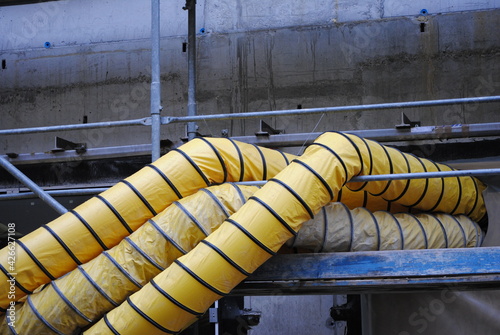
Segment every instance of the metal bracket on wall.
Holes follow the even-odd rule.
[[[257,136],[266,136],[280,134],[284,133],[284,130],[282,129],[275,129],[273,128],[268,124],[262,120],[260,120],[260,130],[254,134]]]
[[[421,126],[421,122],[419,121],[412,121],[406,116],[404,112],[402,112],[401,115],[402,123],[398,125],[395,125],[395,128],[398,129],[408,129]]]
[[[85,143],[75,143],[73,142],[56,136],[55,139],[55,148],[50,151],[55,152],[59,152],[67,150],[75,150],[77,154],[82,154],[86,152],[87,150],[87,144]]]
[[[195,6],[196,4],[196,0],[186,0],[186,2],[185,6],[182,7],[183,10],[190,10],[194,4]]]

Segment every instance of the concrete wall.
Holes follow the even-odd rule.
[[[294,334],[335,335],[341,335],[345,334],[345,321],[334,322],[330,316],[330,308],[337,305],[341,305],[346,303],[346,296],[337,296],[317,295],[315,296],[261,296],[245,297],[245,308],[250,308],[254,311],[259,311],[262,313],[259,324],[251,329],[247,334],[252,335]]]
[[[500,13],[497,1],[435,1],[430,8],[425,1],[413,1],[411,5],[393,1],[317,1],[310,3],[294,0],[280,0],[267,7],[256,1],[198,1],[198,28],[206,31],[198,35],[198,93],[200,114],[239,112],[342,105],[487,95],[496,94],[500,86],[500,76],[496,58],[499,44]],[[139,118],[149,115],[150,17],[150,2],[73,0],[0,8],[0,31],[6,31],[0,37],[0,57],[6,67],[0,70],[0,128],[14,128],[73,123]],[[187,71],[187,53],[182,52],[182,43],[186,41],[186,13],[181,9],[183,2],[162,2],[162,96],[165,115],[184,115],[186,111]],[[354,113],[296,118],[275,118],[266,120],[277,128],[284,128],[287,133],[317,131],[391,127],[400,122],[399,111],[379,113]],[[410,118],[422,120],[424,125],[500,121],[496,106],[490,105],[407,111]],[[149,127],[138,128],[62,133],[56,135],[78,142],[87,142],[90,147],[150,142]],[[13,136],[0,138],[0,152],[24,152],[45,151],[52,148],[55,133],[43,135]],[[258,120],[228,122],[203,122],[199,124],[201,133],[218,136],[222,129],[229,129],[231,135],[253,134],[258,128]],[[162,137],[175,141],[184,134],[184,125],[163,126]],[[417,18],[422,7],[429,11],[430,16]],[[425,32],[421,32],[419,23],[425,23]],[[51,48],[44,48],[45,42],[51,42]]]
[[[450,287],[434,292],[399,294],[382,294],[374,295],[369,299],[372,329],[364,335],[382,335],[391,334],[398,335],[473,334],[495,335],[500,333],[500,320],[498,316],[500,291],[476,291],[472,292],[462,291]]]
[[[277,0],[270,3],[254,0],[198,0],[198,29],[205,29],[198,34],[198,84],[199,112],[203,114],[240,112],[342,105],[492,95],[500,92],[500,70],[498,63],[500,44],[500,0],[437,0],[433,1],[361,0]],[[64,0],[33,5],[0,7],[0,129],[112,120],[139,118],[149,115],[150,21],[150,1],[98,0]],[[187,55],[182,49],[187,34],[187,13],[181,9],[185,1],[162,1],[162,102],[165,115],[186,115]],[[300,297],[287,300],[275,297],[248,301],[249,306],[266,312],[261,324],[252,331],[254,335],[272,333],[332,334],[335,330],[327,327],[329,309],[333,303],[333,297]],[[90,147],[146,143],[150,141],[149,127],[19,136],[0,137],[0,153],[45,151],[53,148],[54,134],[78,142],[87,142]],[[267,119],[274,127],[285,129],[287,133],[332,130],[388,128],[400,122],[399,111],[390,111]],[[409,118],[433,125],[500,121],[497,104],[407,110]],[[387,334],[389,330],[412,334],[419,330],[406,322],[409,313],[419,308],[421,302],[411,303],[395,322],[391,307],[404,305],[409,296],[401,295],[393,299],[377,298],[373,300],[374,334]],[[230,129],[230,135],[249,135],[257,130],[257,120],[228,122],[203,122],[199,124],[201,133],[219,135],[222,129]],[[184,125],[173,125],[162,128],[162,137],[175,141],[184,134]],[[423,8],[429,11],[429,16],[418,16]],[[436,321],[429,329],[441,325]],[[386,315],[375,314],[387,310]],[[302,319],[295,324],[292,319]]]

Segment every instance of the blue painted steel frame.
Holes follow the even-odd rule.
[[[268,261],[245,281],[237,287],[233,293],[237,295],[300,294],[329,293],[371,293],[397,291],[429,290],[447,288],[461,289],[500,288],[500,247],[484,247],[486,248],[380,251],[340,253],[277,255]]]

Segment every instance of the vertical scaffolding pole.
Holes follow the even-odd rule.
[[[29,178],[20,171],[12,164],[6,159],[0,156],[0,165],[13,176],[31,190],[43,201],[51,207],[58,213],[61,215],[69,211],[65,207],[58,202],[39,186]]]
[[[157,160],[160,156],[160,130],[161,122],[160,113],[162,108],[161,103],[160,67],[160,4],[159,0],[152,0],[151,7],[151,13],[152,17],[151,24],[152,60],[151,66],[152,70],[151,87],[151,115],[152,121],[151,125],[152,155],[152,161]]]
[[[187,0],[186,7],[188,10],[188,107],[187,116],[197,116],[196,87],[196,0]],[[188,140],[193,140],[196,136],[197,130],[197,126],[195,122],[187,122],[187,132]]]

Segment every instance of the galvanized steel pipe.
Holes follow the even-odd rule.
[[[151,152],[152,156],[152,161],[155,161],[160,158],[160,129],[161,123],[160,118],[161,104],[160,62],[160,4],[159,0],[152,0],[151,4],[152,8],[151,15],[152,15],[151,28],[152,56],[152,62],[151,67],[152,71],[151,92],[151,134],[152,148]]]
[[[500,96],[485,96],[487,97],[464,98],[449,99],[408,102],[401,102],[361,105],[345,106],[303,109],[294,109],[274,111],[251,112],[230,114],[216,114],[181,117],[162,117],[162,124],[176,123],[197,121],[218,120],[225,120],[244,119],[268,117],[279,116],[310,115],[328,113],[375,110],[399,109],[421,107],[440,106],[458,104],[470,104],[477,103],[496,102],[500,101]]]
[[[61,215],[69,211],[29,178],[25,175],[7,160],[0,155],[0,165],[13,176],[22,183],[30,189],[42,200],[55,210],[55,211]]]

